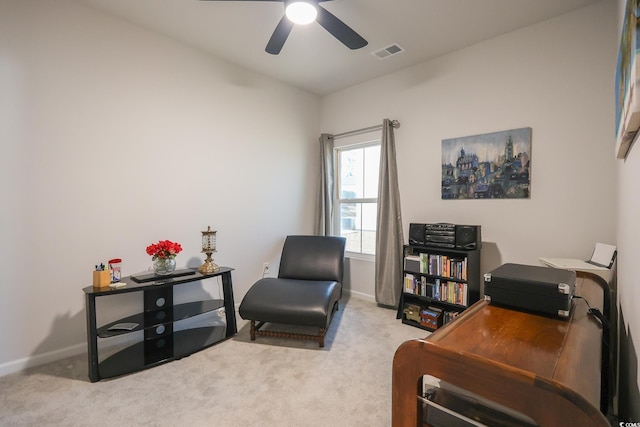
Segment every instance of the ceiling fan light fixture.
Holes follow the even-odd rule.
[[[296,24],[302,25],[306,25],[312,22],[314,22],[317,16],[317,9],[315,5],[309,2],[305,1],[293,1],[287,4],[285,11],[287,18]]]

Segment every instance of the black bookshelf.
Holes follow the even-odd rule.
[[[426,330],[433,331],[453,320],[468,307],[479,300],[481,292],[480,257],[480,243],[473,250],[469,250],[425,245],[404,245],[403,250],[404,255],[403,284],[401,296],[396,318],[402,319],[402,323]]]

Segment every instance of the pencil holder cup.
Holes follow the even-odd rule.
[[[98,288],[107,287],[111,284],[111,274],[109,270],[104,270],[100,271],[93,271],[93,286]]]

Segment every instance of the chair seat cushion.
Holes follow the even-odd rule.
[[[319,281],[273,278],[263,278],[256,282],[249,290],[243,299],[238,312],[243,319],[268,322],[309,326],[327,327],[330,321],[333,308],[340,298],[340,283],[333,281]]]

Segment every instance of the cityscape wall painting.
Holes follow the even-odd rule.
[[[526,199],[530,197],[531,137],[532,129],[527,127],[485,134],[447,139],[442,140],[442,199]]]

